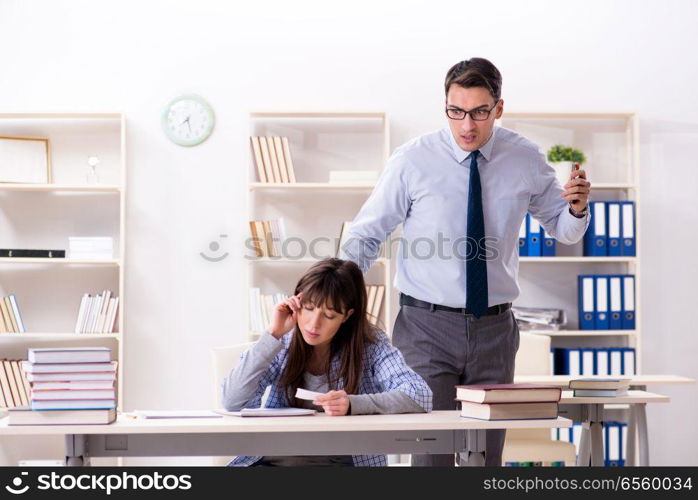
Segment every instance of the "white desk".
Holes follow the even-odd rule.
[[[627,461],[629,465],[635,465],[635,443],[630,437],[638,434],[639,460],[639,465],[644,466],[649,465],[649,451],[646,412],[646,403],[666,403],[670,401],[669,397],[644,391],[630,390],[627,396],[615,397],[573,397],[573,391],[563,391],[561,400],[559,413],[573,420],[582,422],[582,431],[577,461],[577,465],[604,466],[604,452],[602,431],[604,418],[603,414],[604,404],[629,404],[631,409],[628,430]],[[571,411],[575,407],[581,412]]]
[[[630,403],[630,411],[628,421],[628,432],[627,465],[636,465],[636,458],[640,458],[638,465],[649,465],[649,452],[646,409],[647,402],[668,402],[655,399],[644,402]],[[696,383],[695,379],[676,375],[659,374],[661,375],[646,375],[616,376],[620,378],[629,378],[631,388],[646,391],[649,385],[692,385]],[[514,383],[527,383],[549,385],[565,388],[569,386],[570,380],[584,378],[609,378],[605,376],[538,375],[519,375],[514,377]],[[587,410],[602,412],[604,406],[587,407]],[[623,403],[618,400],[609,401],[605,404]],[[602,420],[604,414],[598,413],[595,418]],[[567,416],[562,408],[560,414]],[[635,452],[639,449],[639,457]]]
[[[318,414],[313,416],[244,418],[230,417],[207,419],[133,419],[120,415],[117,421],[111,425],[49,426],[7,426],[7,419],[0,420],[0,435],[61,435],[65,437],[66,465],[89,465],[89,457],[177,456],[287,455],[452,453],[469,452],[470,465],[484,465],[485,429],[534,428],[570,428],[573,422],[565,418],[536,420],[484,421],[462,418],[457,411],[435,411],[427,414],[370,415],[335,417]]]

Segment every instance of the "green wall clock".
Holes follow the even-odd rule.
[[[175,98],[167,105],[163,111],[161,120],[163,131],[170,140],[181,146],[195,146],[206,140],[212,132],[215,124],[215,116],[212,108],[202,97],[192,94],[187,94]]]

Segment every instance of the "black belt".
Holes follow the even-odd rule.
[[[400,305],[412,306],[434,310],[441,310],[451,312],[455,312],[466,315],[473,313],[465,308],[457,308],[435,304],[420,300],[402,293],[400,295]],[[504,303],[489,307],[484,313],[483,316],[496,315],[506,311],[510,309],[512,303]]]

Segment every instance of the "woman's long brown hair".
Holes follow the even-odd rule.
[[[303,304],[309,303],[321,307],[329,306],[342,315],[353,308],[353,314],[341,324],[330,345],[330,356],[326,368],[330,389],[338,389],[338,381],[343,380],[343,390],[349,394],[357,394],[363,368],[365,347],[367,343],[375,342],[373,328],[368,321],[366,312],[367,304],[366,288],[362,272],[354,262],[333,258],[329,258],[315,264],[299,279],[293,295],[303,292]],[[303,382],[303,377],[314,348],[305,342],[297,324],[289,347],[287,361],[280,382],[286,390],[286,398],[289,403],[297,403],[294,395]],[[331,362],[337,355],[340,359],[338,372],[332,373]]]

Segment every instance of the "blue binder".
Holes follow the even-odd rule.
[[[595,295],[594,290],[594,275],[580,275],[578,278],[578,306],[579,328],[581,330],[594,330],[594,309],[595,311],[594,299]]]
[[[608,277],[609,283],[608,295],[609,303],[609,330],[618,330],[622,329],[622,318],[623,314],[622,307],[622,276],[614,275]]]
[[[609,376],[614,377],[623,375],[623,352],[622,348],[608,348],[609,356]]]
[[[581,356],[580,349],[572,348],[555,348],[555,375],[571,375],[576,376],[581,375]]]
[[[528,256],[528,228],[530,215],[526,213],[526,215],[523,219],[520,227],[518,243],[519,245],[519,256]]]
[[[538,220],[533,217],[529,214],[528,221],[529,221],[528,226],[527,238],[528,242],[528,256],[541,256],[542,253],[541,248],[541,226]]]
[[[608,349],[604,348],[595,348],[595,361],[596,375],[603,376],[608,376],[610,373],[610,358]]]
[[[634,275],[622,275],[622,329],[627,330],[635,330],[635,279]]]
[[[621,219],[622,217],[621,227],[622,231],[621,250],[622,255],[627,256],[636,256],[635,231],[635,203],[631,201],[621,202]]]
[[[585,377],[588,376],[592,376],[596,374],[595,349],[591,348],[580,348],[581,368],[581,375]]]
[[[621,239],[622,229],[621,206],[621,202],[607,202],[607,222],[608,238],[607,242],[608,248],[608,256],[621,256]]]
[[[622,374],[626,376],[631,376],[636,374],[636,369],[635,348],[620,348],[622,355]]]
[[[585,256],[607,256],[607,249],[606,202],[600,201],[590,202],[591,221],[587,230],[584,236],[584,242],[583,247]]]
[[[594,318],[594,328],[597,330],[609,330],[609,324],[608,276],[604,275],[596,275],[594,278],[595,311]]]
[[[605,466],[610,467],[623,466],[623,442],[622,427],[620,422],[611,421],[609,422],[604,422],[605,454]]]
[[[541,255],[547,257],[551,257],[556,255],[556,240],[548,234],[541,225],[542,241],[542,250]]]

